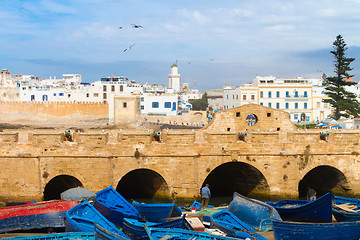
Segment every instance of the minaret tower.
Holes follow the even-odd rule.
[[[176,93],[177,92],[180,92],[181,80],[180,74],[178,74],[178,66],[174,63],[171,67],[171,74],[169,74],[169,88],[174,89]]]

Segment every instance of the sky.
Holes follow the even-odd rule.
[[[351,64],[354,81],[360,81],[360,0],[304,0],[300,1],[288,0],[170,0],[29,0],[0,0],[0,69],[9,69],[11,74],[30,74],[41,78],[58,77],[71,73],[82,74],[82,82],[94,82],[105,76],[125,76],[139,83],[153,83],[167,85],[172,63],[176,63],[183,82],[189,83],[191,88],[196,88],[200,90],[221,88],[226,85],[235,86],[251,82],[256,75],[263,76],[271,75],[283,78],[298,77],[319,77],[324,73],[330,76],[334,75],[333,56],[330,52],[337,35],[342,35],[347,45],[346,56],[357,59]],[[135,29],[132,24],[141,26]]]

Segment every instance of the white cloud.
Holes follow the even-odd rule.
[[[295,27],[291,25],[279,24],[280,25],[276,25],[269,27],[268,27],[265,29],[272,31],[286,31],[290,30],[295,29]]]

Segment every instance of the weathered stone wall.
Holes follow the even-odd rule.
[[[192,197],[198,195],[198,190],[209,174],[216,168],[224,163],[241,162],[251,165],[261,172],[267,181],[271,193],[297,196],[299,181],[311,170],[321,165],[331,166],[341,171],[347,178],[350,188],[356,193],[360,193],[360,161],[359,152],[360,130],[330,130],[327,139],[321,140],[319,130],[298,130],[287,122],[289,117],[283,112],[259,106],[251,109],[245,106],[220,113],[209,127],[197,130],[164,130],[159,141],[153,141],[151,130],[139,130],[135,131],[114,129],[104,130],[89,130],[74,133],[74,141],[64,141],[63,131],[47,130],[21,130],[0,132],[0,163],[2,167],[0,171],[0,201],[25,200],[32,199],[41,200],[46,183],[58,175],[70,175],[80,180],[86,188],[96,192],[110,185],[116,186],[123,176],[131,171],[142,168],[155,171],[165,179],[171,194],[175,192],[177,197]],[[259,122],[255,125],[248,128],[245,119],[249,112],[257,114]],[[237,133],[247,128],[247,135],[242,141],[238,138]],[[236,116],[236,112],[240,112],[241,120]],[[270,110],[271,116],[266,115]]]
[[[29,124],[33,121],[40,122],[54,121],[56,120],[60,121],[64,121],[68,120],[73,122],[81,120],[86,120],[86,118],[94,119],[99,118],[108,118],[109,107],[107,103],[81,102],[30,102],[0,101],[0,105],[1,121],[4,122],[20,121],[24,121]]]

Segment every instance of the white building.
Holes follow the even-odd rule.
[[[259,104],[268,107],[285,110],[290,113],[290,119],[294,122],[309,122],[325,120],[331,113],[330,105],[321,101],[326,97],[324,90],[325,88],[322,84],[322,79],[306,79],[301,77],[295,78],[277,78],[273,76],[265,76],[267,77],[256,76],[253,81],[253,83],[242,85],[238,87],[224,87],[223,100],[224,98],[224,109],[226,109],[251,103]]]
[[[176,92],[180,92],[181,82],[181,78],[179,73],[178,72],[178,66],[174,63],[171,67],[171,74],[169,74],[169,88],[176,90],[174,91]]]

